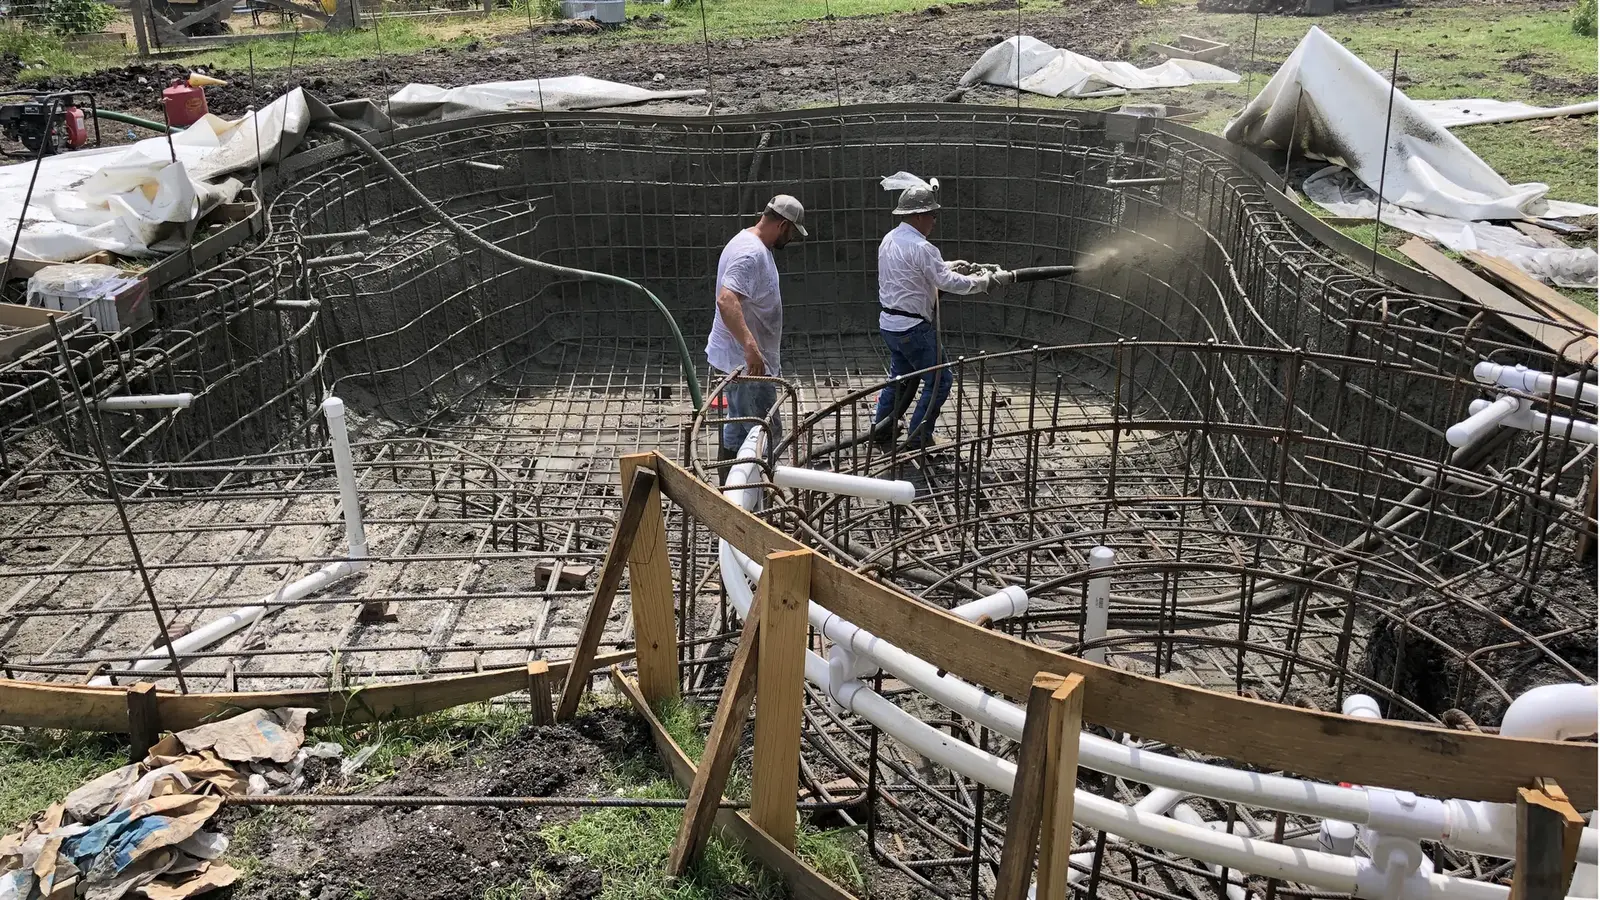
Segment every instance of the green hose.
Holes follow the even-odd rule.
[[[521,266],[575,278],[580,280],[614,285],[642,292],[666,320],[676,344],[685,383],[696,410],[700,409],[704,404],[695,373],[693,359],[676,320],[662,302],[650,291],[636,282],[614,275],[558,265],[522,256],[500,247],[461,225],[423,193],[380,151],[357,132],[336,122],[320,122],[312,126],[343,138],[376,163],[439,222],[462,237],[495,255]]]
[[[160,134],[170,132],[176,133],[184,130],[182,126],[167,126],[163,124],[116,111],[101,108],[95,110],[95,114],[98,118],[130,125],[154,131]]]

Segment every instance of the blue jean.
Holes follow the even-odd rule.
[[[775,408],[777,401],[777,386],[774,382],[748,380],[740,378],[729,383],[722,393],[727,402],[727,412],[729,419],[758,420],[771,413],[767,431],[767,448],[769,453],[782,437],[781,422]],[[722,425],[722,446],[729,451],[738,451],[757,421],[728,421]]]
[[[894,378],[945,362],[931,323],[923,322],[904,332],[880,331],[890,353],[890,376]],[[922,390],[910,423],[909,440],[923,443],[929,439],[941,409],[951,390],[953,378],[949,369],[944,368],[925,374],[920,381]],[[917,382],[899,384],[880,392],[874,422],[880,422],[894,415],[896,408],[896,395],[902,392],[916,392]]]

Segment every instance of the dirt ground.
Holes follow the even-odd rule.
[[[853,102],[937,101],[953,90],[959,77],[981,52],[1014,32],[998,29],[1011,21],[994,14],[1008,2],[930,8],[918,13],[809,22],[790,35],[757,40],[736,38],[711,41],[712,85],[720,109],[754,111]],[[436,48],[411,55],[310,63],[290,71],[259,72],[253,89],[245,72],[212,71],[230,85],[207,90],[211,110],[222,115],[238,115],[298,84],[329,100],[384,96],[410,81],[448,86],[495,80],[580,73],[665,90],[706,88],[706,49],[703,44],[632,42],[554,37],[536,30],[473,43],[462,49]],[[1028,12],[1027,33],[1089,55],[1125,58],[1131,39],[1152,27],[1161,11],[1133,0],[1085,0],[1047,12]],[[85,75],[47,79],[46,87],[92,90],[106,107],[160,116],[152,104],[159,86],[189,70],[175,63],[145,63]],[[968,95],[976,102],[985,102],[986,88]],[[1015,93],[995,91],[989,101]]]

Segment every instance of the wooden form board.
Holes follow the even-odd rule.
[[[643,485],[647,492],[640,518],[627,553],[630,600],[637,643],[636,658],[639,684],[647,699],[654,703],[679,694],[679,677],[673,578],[668,557],[668,542],[659,486],[653,476],[647,481],[635,480],[635,474],[653,459],[653,454],[628,454],[621,458],[621,475],[626,507],[629,493]]]
[[[380,719],[409,718],[528,689],[528,672],[526,666],[457,676],[359,686],[338,690],[305,690],[184,694],[156,693],[156,710],[163,730],[182,730],[250,710],[301,707],[316,709],[310,721],[314,725],[363,723]],[[127,688],[79,686],[0,679],[0,724],[119,733],[129,732]],[[593,657],[591,669],[601,669],[632,659],[632,650]],[[570,661],[548,663],[550,678],[563,678],[570,668]]]
[[[1161,680],[1082,660],[982,628],[858,574],[819,554],[812,565],[812,599],[832,612],[959,677],[1016,699],[1026,699],[1037,671],[1082,675],[1085,680],[1083,719],[1120,731],[1275,771],[1337,783],[1343,781],[1408,790],[1432,796],[1514,802],[1517,789],[1545,775],[1559,780],[1577,805],[1590,809],[1596,804],[1597,746],[1590,743],[1527,740],[1300,709]],[[803,549],[801,544],[725,499],[720,492],[658,453],[655,468],[665,493],[694,517],[749,556],[760,559],[775,551]]]
[[[805,863],[754,825],[746,815],[736,810],[720,809],[716,820],[723,837],[741,846],[744,851],[781,877],[796,900],[857,900],[852,894]],[[681,787],[690,790],[696,774],[696,765],[673,739],[644,699],[635,682],[614,666],[611,670],[612,683],[629,700],[648,725],[659,753]]]
[[[994,896],[996,900],[1026,900],[1034,869],[1035,850],[1039,844],[1048,789],[1052,695],[1064,685],[1064,677],[1042,672],[1034,676],[1027,703],[1025,725],[1017,758],[1016,778],[1008,808],[1006,829]]]
[[[1074,801],[1079,759],[1079,736],[1082,729],[1082,714],[1084,683],[1081,675],[1070,675],[1051,693],[1049,711],[1049,743],[1045,776],[1043,817],[1039,834],[1038,895],[1045,897],[1067,897],[1073,830]]]
[[[1519,788],[1516,809],[1516,862],[1510,900],[1562,900],[1570,888],[1585,822],[1573,807],[1557,783],[1540,779],[1533,788]]]
[[[1549,318],[1543,311],[1535,309],[1479,277],[1420,238],[1412,238],[1399,248],[1401,253],[1469,299],[1500,315],[1510,325],[1540,345],[1560,354],[1569,362],[1581,364],[1596,354],[1596,341],[1592,336],[1574,340],[1577,335],[1576,328],[1562,328],[1539,319]]]
[[[754,601],[761,608],[757,670],[757,698],[750,819],[786,849],[794,850],[796,834],[796,807],[805,682],[804,671],[813,552],[805,550],[768,554]]]
[[[1556,290],[1536,280],[1506,259],[1477,251],[1466,251],[1465,257],[1522,299],[1549,313],[1553,317],[1566,320],[1592,334],[1600,327],[1596,312],[1583,307]]]

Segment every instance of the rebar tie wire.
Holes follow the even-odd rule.
[[[703,400],[695,372],[693,359],[677,322],[665,305],[647,288],[631,280],[615,275],[559,265],[522,256],[499,246],[460,224],[420,190],[376,147],[357,132],[337,122],[325,121],[316,123],[312,127],[342,138],[377,164],[437,221],[461,237],[492,254],[520,266],[586,281],[612,285],[640,292],[657,308],[669,327],[677,347],[684,380],[695,408],[703,407]]]

